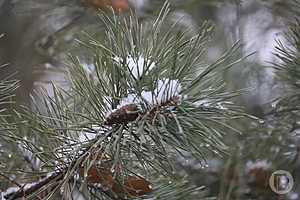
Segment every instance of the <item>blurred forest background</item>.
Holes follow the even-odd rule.
[[[242,95],[235,98],[236,103],[244,108],[250,114],[260,119],[258,123],[240,123],[243,134],[235,137],[225,138],[230,147],[230,154],[226,157],[208,157],[206,169],[192,159],[178,159],[178,166],[183,176],[188,176],[191,181],[198,185],[203,185],[207,187],[207,196],[214,196],[221,200],[242,199],[275,199],[274,195],[266,183],[268,175],[275,169],[286,169],[292,173],[296,183],[293,190],[283,199],[292,200],[300,200],[300,173],[300,162],[298,153],[300,142],[298,137],[300,124],[299,114],[291,118],[272,115],[273,110],[277,108],[278,98],[286,94],[288,89],[285,82],[279,80],[273,64],[282,62],[278,56],[276,46],[282,45],[289,46],[285,35],[291,22],[295,22],[300,12],[300,2],[291,0],[170,0],[172,9],[170,17],[171,21],[179,21],[179,26],[192,32],[199,28],[199,24],[206,20],[214,24],[214,37],[211,42],[204,62],[212,62],[224,52],[237,42],[241,43],[240,56],[248,56],[245,60],[227,71],[224,75],[230,89],[247,89]],[[87,70],[93,73],[92,60],[87,56],[86,52],[77,45],[76,39],[81,37],[83,31],[101,33],[102,29],[97,14],[97,9],[105,10],[107,5],[112,5],[116,11],[125,15],[129,8],[134,8],[141,20],[151,20],[151,16],[156,15],[163,4],[165,0],[117,0],[113,1],[71,0],[0,0],[0,33],[2,37],[0,41],[0,65],[6,65],[1,68],[0,76],[2,80],[15,78],[21,81],[21,85],[17,92],[17,103],[28,104],[31,91],[46,88],[47,92],[52,95],[52,82],[67,89],[69,84],[63,73],[66,69],[65,61],[69,53],[78,56],[83,60]],[[98,39],[101,40],[101,34],[97,34]],[[297,100],[294,105],[300,104]]]

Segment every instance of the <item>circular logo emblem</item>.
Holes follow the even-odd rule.
[[[294,184],[294,181],[292,175],[287,171],[283,170],[279,170],[274,172],[273,172],[269,180],[269,184],[273,192],[277,193],[278,194],[285,194],[289,193],[292,189]]]

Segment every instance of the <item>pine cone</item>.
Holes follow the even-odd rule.
[[[109,125],[110,126],[114,124],[126,124],[130,122],[135,121],[138,117],[140,113],[140,112],[137,105],[133,104],[128,104],[116,110],[109,115],[106,120],[105,125]]]

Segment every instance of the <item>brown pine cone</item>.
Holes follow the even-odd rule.
[[[138,117],[140,113],[140,110],[139,110],[137,105],[133,104],[128,104],[112,112],[107,118],[105,124],[110,126],[114,124],[126,124],[130,122],[135,121]]]

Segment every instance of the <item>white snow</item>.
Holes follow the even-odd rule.
[[[23,143],[22,144],[18,144],[18,147],[23,154],[24,157],[28,159],[29,162],[30,160],[31,166],[35,169],[39,169],[41,164],[41,160],[38,157],[34,156],[33,152],[31,152],[28,148],[28,146]],[[29,139],[26,137],[27,136],[23,137],[24,141],[26,141]]]
[[[208,99],[204,99],[197,101],[193,103],[194,106],[199,107],[201,106],[206,107],[212,107],[222,110],[227,110],[229,109],[225,106],[233,103],[231,102],[220,102],[214,103]]]
[[[95,68],[94,64],[90,63],[82,62],[81,65],[83,67],[87,74],[93,76],[91,75],[95,74]]]
[[[21,185],[23,190],[26,190],[38,184],[42,181],[43,181],[51,176],[57,172],[49,172],[46,176],[46,177],[36,182],[29,183],[23,184],[19,184]],[[3,198],[7,195],[17,192],[22,188],[19,187],[10,187],[8,188],[4,191],[0,193],[0,198],[4,200],[6,198]]]
[[[156,84],[156,88],[152,91],[146,90],[142,91],[141,96],[137,96],[136,94],[129,93],[127,97],[123,98],[117,108],[133,103],[137,104],[144,101],[151,105],[158,104],[167,100],[171,97],[178,96],[181,90],[181,86],[178,80],[173,80],[166,78],[164,79],[158,80]],[[128,68],[133,76],[133,77],[137,79],[151,70],[156,66],[154,61],[147,60],[141,55],[136,59],[130,55],[126,57]],[[118,57],[115,57],[112,59],[121,64],[122,59]]]
[[[128,95],[122,99],[120,103],[117,107],[118,108],[132,103],[136,104],[140,103],[144,101],[151,105],[158,104],[167,100],[171,97],[180,96],[181,86],[178,80],[173,80],[166,78],[165,79],[157,80],[156,87],[153,91],[146,90],[142,91],[141,96],[137,96],[137,95],[128,91]],[[126,59],[128,69],[131,74],[135,79],[139,79],[142,75],[146,75],[150,71],[156,66],[155,62],[145,58],[143,55],[139,55],[137,58],[130,55],[128,55]],[[82,64],[82,65],[86,72],[90,75],[94,74],[95,69],[94,65],[90,64]],[[79,141],[83,141],[95,138],[95,134],[88,133],[84,135],[81,135]],[[108,108],[110,108],[110,103],[111,97],[104,97],[104,101]],[[117,63],[122,64],[122,57],[113,57],[112,59]],[[109,116],[113,110],[106,113],[106,116]]]
[[[206,99],[202,99],[202,100],[197,101],[193,103],[194,106],[199,107],[201,106],[208,107],[211,105],[210,101]]]
[[[120,105],[117,107],[119,108],[126,105],[134,103],[138,104],[139,103],[143,101],[146,101],[149,105],[153,105],[162,103],[162,102],[166,101],[172,97],[176,96],[180,97],[181,85],[178,80],[162,79],[164,80],[159,80],[158,79],[156,88],[152,91],[148,91],[144,90],[139,97],[134,94],[128,94],[128,96],[122,99]]]
[[[129,104],[138,104],[144,102],[150,105],[158,104],[168,100],[172,97],[176,96],[181,98],[180,94],[181,88],[181,83],[177,80],[173,80],[167,78],[156,80],[156,86],[153,91],[147,90],[142,91],[139,97],[137,94],[130,92],[134,89],[129,89],[127,96],[121,99],[120,103],[117,107],[117,109]],[[156,63],[146,58],[142,55],[135,57],[129,54],[126,58],[126,63],[128,68],[123,70],[128,70],[133,77],[133,78],[138,79],[143,75],[147,75],[147,73],[156,67]],[[97,134],[87,132],[83,131],[79,136],[79,141],[84,142],[93,139]],[[104,96],[104,103],[108,111],[105,116],[109,116],[115,110],[109,110],[111,107],[110,103],[111,97]],[[90,64],[82,64],[86,72],[90,75],[94,74],[95,66]],[[112,58],[114,62],[121,65],[124,60],[120,57],[116,56]],[[93,127],[99,131],[102,128],[98,127]]]
[[[126,57],[126,59],[128,67],[132,74],[134,78],[138,79],[139,78],[145,73],[149,71],[155,67],[155,63],[149,60],[146,61],[144,57],[142,56],[137,57],[139,58],[135,58],[130,55]],[[118,57],[114,57],[113,60],[121,64],[122,62],[122,58]]]
[[[18,191],[20,188],[18,187],[11,187],[9,188],[5,191],[1,192],[1,196],[0,194],[1,199],[4,199],[2,200],[6,199],[4,198],[5,196]]]
[[[96,125],[92,125],[91,129],[96,132],[87,131],[89,130],[86,129],[85,131],[84,128],[80,134],[79,133],[78,141],[81,142],[86,142],[94,139],[98,134],[102,134],[106,132],[105,131],[102,126]]]

